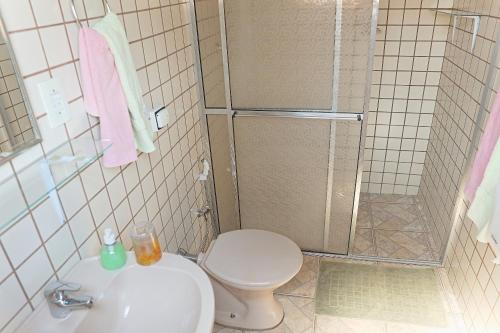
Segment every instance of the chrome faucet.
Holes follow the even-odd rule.
[[[72,310],[82,308],[91,308],[93,304],[93,298],[90,296],[68,297],[67,292],[74,292],[80,290],[81,286],[79,284],[61,281],[53,281],[44,289],[44,294],[47,300],[51,314],[55,318],[66,318]]]

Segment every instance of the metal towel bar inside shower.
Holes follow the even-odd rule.
[[[75,5],[75,0],[71,0],[70,3],[72,13],[77,23],[80,27],[83,27],[83,25],[80,20],[77,13]],[[103,0],[106,8],[107,13],[111,13],[111,9],[109,3],[108,4],[107,0]]]

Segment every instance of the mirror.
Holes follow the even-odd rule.
[[[0,164],[4,163],[22,151],[40,142],[41,139],[35,118],[32,111],[18,66],[2,19],[0,17]]]

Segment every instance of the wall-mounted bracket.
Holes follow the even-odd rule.
[[[438,13],[449,15],[453,17],[453,26],[451,42],[454,43],[455,37],[458,21],[459,18],[473,19],[473,24],[472,39],[470,51],[473,52],[476,43],[477,37],[479,31],[481,15],[475,13],[462,11],[450,10],[436,10],[437,14]]]
[[[453,24],[452,41],[453,44],[454,40],[457,23],[458,18],[464,18],[473,19],[474,21],[473,33],[472,37],[471,48],[471,52],[473,52],[475,45],[480,24],[480,16],[478,15],[454,15],[453,18],[454,22]]]

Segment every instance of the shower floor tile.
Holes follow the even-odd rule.
[[[407,231],[422,232],[428,231],[424,222],[421,220],[418,208],[415,204],[393,203],[369,203],[371,210],[371,217],[374,229]]]
[[[423,217],[417,204],[416,196],[376,194],[362,193],[359,205],[359,211],[352,253],[359,256],[375,256],[393,259],[435,261],[439,256],[431,249],[432,239],[426,221]]]
[[[428,244],[428,233],[409,232],[386,230],[374,230],[375,245],[377,250],[377,256],[398,259],[427,260],[434,260],[433,255]]]
[[[372,215],[371,209],[371,205],[365,204],[359,206],[357,220],[357,227],[362,228],[371,228],[373,227],[372,223],[372,219],[371,215]]]
[[[353,254],[358,255],[376,256],[376,251],[373,234],[373,228],[357,228],[356,231],[353,250]]]
[[[393,203],[412,204],[417,204],[416,196],[405,195],[391,194],[383,194],[365,193],[361,193],[360,201],[364,202],[381,203]]]

